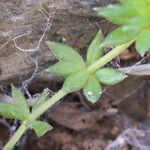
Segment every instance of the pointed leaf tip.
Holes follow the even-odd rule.
[[[53,129],[53,127],[46,122],[40,121],[30,120],[32,121],[28,121],[28,127],[32,129],[34,129],[35,132],[38,137],[39,137],[43,136],[46,132]]]
[[[45,70],[48,72],[53,74],[58,75],[65,77],[77,71],[81,70],[82,66],[78,64],[71,61],[62,61],[64,60],[60,61],[57,63],[51,66],[47,69]]]
[[[109,46],[107,47],[111,46],[115,46],[123,44],[128,42],[133,39],[138,35],[139,31],[140,30],[135,30],[129,31],[131,30],[125,31],[124,32],[123,27],[118,27],[118,28],[113,31],[113,32],[106,36],[106,38],[105,38],[103,43],[101,44],[104,46]]]
[[[35,103],[32,108],[32,112],[33,112],[38,108],[49,98],[49,94],[48,89],[45,89],[42,93],[38,98],[36,102]]]
[[[136,43],[136,48],[139,54],[143,57],[147,51],[148,52],[150,49],[150,29],[145,29],[144,31],[143,29],[143,33],[142,31],[137,38]]]
[[[102,57],[103,53],[103,49],[99,47],[101,46],[100,45],[103,39],[103,36],[101,30],[96,34],[96,35],[94,39],[92,41],[89,47],[88,46],[87,55],[87,62],[88,66],[95,62],[96,61],[101,57]]]
[[[0,103],[0,116],[1,116],[8,119],[13,119],[17,118],[14,116],[14,111],[13,113],[14,107],[14,106],[10,104],[4,103]]]
[[[108,85],[113,85],[118,83],[123,80],[128,76],[124,74],[120,71],[116,69],[110,68],[102,68],[104,69],[100,69],[100,70],[96,72],[97,78],[99,79],[100,83],[102,83]]]
[[[86,97],[90,102],[94,104],[95,103],[98,101],[101,95],[102,90],[99,82],[96,76],[94,75],[92,75],[92,77],[91,75],[83,88],[83,92]]]
[[[30,113],[28,105],[26,100],[22,92],[16,88],[16,87],[12,85],[12,97],[14,101],[14,106],[16,107],[15,111],[17,112],[13,115],[17,116],[15,117],[22,120],[27,119]]]
[[[57,42],[54,42],[48,41],[47,44],[52,51],[53,53],[56,57],[56,58],[60,60],[71,61],[81,65],[81,66],[84,65],[84,62],[82,58],[78,52],[70,46]]]

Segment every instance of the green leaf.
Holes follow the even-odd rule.
[[[10,104],[4,103],[0,103],[0,116],[1,116],[8,119],[13,119],[17,118],[13,115],[15,113],[12,113],[12,112],[14,108],[14,106]]]
[[[135,4],[140,2],[141,0],[131,0],[133,1],[129,0],[121,0],[121,3],[125,5],[135,5]],[[145,0],[142,0],[143,1]]]
[[[84,62],[82,58],[78,52],[74,49],[71,47],[64,44],[63,44],[56,42],[49,42],[51,41],[47,42],[47,46],[48,45],[51,50],[52,48],[52,50],[54,54],[57,58],[57,59],[62,60],[70,61],[75,62],[81,65],[84,65]]]
[[[124,5],[109,5],[106,7],[102,7],[94,8],[95,12],[96,10],[98,14],[104,17],[108,20],[112,22],[113,23],[121,25],[125,24],[128,20],[129,19],[132,17],[136,16],[136,13],[132,8],[123,6]]]
[[[37,100],[35,104],[34,104],[32,108],[32,112],[36,110],[38,108],[48,99],[49,95],[48,89],[44,90]]]
[[[146,29],[141,32],[137,38],[136,43],[136,48],[140,55],[143,56],[144,56],[145,53],[150,50],[150,28],[148,29]]]
[[[121,2],[123,5],[132,6],[138,6],[138,7],[143,5],[145,2],[144,1],[146,0],[131,0],[133,1],[129,0],[121,0]]]
[[[87,51],[87,62],[88,66],[95,62],[99,58],[103,55],[103,51],[101,47],[100,49],[100,45],[101,43],[103,38],[101,37],[103,37],[101,31],[99,31],[96,36],[91,43]]]
[[[48,131],[53,129],[53,127],[46,122],[41,121],[37,121],[33,120],[34,121],[28,121],[28,127],[32,129],[34,129],[34,130],[38,137],[42,136]]]
[[[25,115],[23,111],[16,106],[11,104],[4,103],[0,103],[0,115],[4,117],[4,118],[11,119],[15,119],[24,120],[28,119],[28,116],[26,114]]]
[[[108,85],[113,85],[125,79],[127,76],[118,70],[117,69],[109,68],[102,68],[104,69],[100,69],[100,70],[96,72],[96,74],[101,84],[102,83]]]
[[[67,93],[69,92],[73,92],[81,89],[85,84],[88,78],[88,74],[84,71],[78,71],[80,72],[76,72],[67,77],[63,85],[63,91]]]
[[[150,23],[150,18],[149,20],[150,16],[145,16],[143,17],[137,17],[130,19],[126,25],[124,25],[123,30],[128,31],[126,30],[131,30],[129,31],[134,30],[136,30],[134,29],[142,31],[144,28],[149,27]]]
[[[73,61],[59,61],[59,62],[49,67],[46,71],[56,75],[64,76],[65,77],[71,74],[72,73],[76,72],[77,71],[81,70],[82,66],[80,64],[72,62]]]
[[[95,75],[91,75],[93,76],[90,76],[83,89],[84,94],[89,101],[93,103],[97,102],[100,97],[100,96],[102,92],[102,90],[99,82],[96,76]]]
[[[22,93],[15,87],[12,85],[12,97],[14,101],[14,105],[19,109],[17,110],[21,110],[19,111],[23,113],[22,115],[24,115],[28,117],[30,113],[28,105],[26,100]]]
[[[121,25],[120,27],[119,27],[111,33],[105,38],[103,44],[102,42],[101,47],[103,47],[108,46],[106,47],[117,46],[123,44],[132,40],[136,40],[136,47],[138,51],[141,55],[142,56],[148,51],[150,47],[149,40],[150,16],[150,0],[120,0],[121,4],[110,5],[107,7],[97,8],[95,9],[98,13],[99,14],[103,16],[107,19],[116,24]],[[146,36],[145,34],[146,32]]]
[[[16,117],[14,118],[24,121],[22,120],[27,120],[29,117],[29,115],[25,114],[23,109],[18,108],[16,105],[12,105],[11,110],[12,114]]]
[[[150,5],[150,1],[148,0],[131,0],[133,1],[129,0],[121,0],[121,3],[126,6],[132,8],[134,10],[136,10],[137,14],[140,15],[144,16],[148,14]]]
[[[115,46],[123,44],[131,40],[136,37],[139,32],[138,30],[131,30],[133,31],[129,30],[123,30],[123,27],[120,27],[118,28],[108,35],[104,40],[104,41],[101,46]]]

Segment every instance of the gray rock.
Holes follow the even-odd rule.
[[[1,0],[0,5],[0,84],[9,84],[12,82],[17,84],[22,82],[30,76],[34,71],[36,66],[38,68],[38,72],[42,71],[49,65],[53,63],[55,59],[51,53],[44,41],[50,40],[57,41],[62,41],[78,49],[83,56],[84,57],[86,50],[87,45],[95,35],[98,30],[102,28],[105,33],[110,31],[114,26],[98,16],[92,9],[92,7],[105,5],[112,2],[112,0],[47,0],[8,0]],[[35,66],[35,61],[37,63]]]

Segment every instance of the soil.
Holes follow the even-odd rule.
[[[149,119],[150,115],[150,106],[149,102],[150,98],[150,79],[145,77],[129,77],[124,81],[114,86],[103,87],[105,90],[102,95],[101,100],[97,104],[93,105],[89,104],[85,98],[82,94],[82,91],[74,93],[69,95],[64,98],[40,118],[48,122],[54,126],[54,130],[47,132],[42,138],[38,138],[32,130],[28,131],[22,138],[18,143],[14,149],[17,150],[149,150],[149,140],[150,136],[149,132],[150,126],[149,128],[150,123]],[[14,126],[19,126],[18,122],[6,122],[2,121],[1,124],[1,131],[0,140],[2,145],[8,140],[9,136],[13,134],[14,130],[13,131]],[[61,82],[60,84],[51,85],[49,88],[57,90],[61,86]],[[32,94],[34,91],[34,83],[29,89]],[[39,86],[38,91],[42,88]],[[43,86],[43,81],[38,85],[42,84]]]
[[[28,137],[27,142],[25,148],[27,150],[31,149],[36,150],[76,150],[128,150],[132,149],[133,150],[137,149],[143,150],[144,146],[148,150],[149,146],[149,142],[147,141],[150,135],[148,135],[149,129],[149,110],[150,90],[149,92],[150,84],[150,80],[144,78],[132,77],[127,79],[123,82],[119,84],[114,87],[107,87],[106,91],[104,92],[101,100],[94,106],[86,103],[86,105],[82,103],[79,95],[83,93],[78,93],[72,94],[64,98],[59,104],[54,107],[46,114],[44,118],[54,125],[54,130],[49,132],[42,138],[37,138],[34,133],[28,133]],[[121,142],[116,138],[120,138]],[[136,145],[138,141],[139,145]],[[143,140],[145,142],[143,145]]]

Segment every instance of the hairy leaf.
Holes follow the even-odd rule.
[[[104,69],[100,69],[100,70],[96,72],[96,74],[101,84],[102,83],[108,85],[113,85],[125,79],[127,76],[118,70],[117,69],[109,68],[102,68]]]
[[[28,117],[25,113],[24,115],[24,112],[15,105],[4,103],[0,103],[0,115],[4,117],[4,118],[11,119],[15,119],[24,120],[28,119]]]
[[[146,29],[141,32],[137,38],[136,42],[136,46],[137,50],[140,54],[142,57],[149,49],[150,51],[150,28],[148,29]]]
[[[103,44],[102,42],[102,46],[114,46],[123,44],[131,40],[136,37],[136,36],[139,32],[139,30],[123,30],[123,27],[120,27],[118,28],[111,33],[105,38]]]
[[[126,30],[131,30],[129,31],[134,30],[137,29],[135,30],[140,30],[142,33],[142,29],[149,27],[150,23],[150,18],[149,20],[150,16],[145,16],[143,17],[137,17],[130,19],[126,25],[124,25],[123,30],[128,31]]]
[[[51,50],[52,50],[54,54],[57,58],[57,59],[62,60],[70,61],[75,62],[81,65],[84,65],[84,62],[82,58],[78,52],[71,47],[64,44],[63,44],[56,42],[49,42],[51,41],[47,42],[47,44]]]
[[[16,117],[14,118],[24,121],[22,120],[27,120],[29,117],[30,116],[25,113],[24,114],[24,110],[19,108],[15,105],[13,105],[11,109],[12,109],[12,114]]]
[[[100,45],[101,43],[103,38],[101,37],[103,37],[101,31],[99,31],[96,36],[91,43],[87,51],[87,62],[88,66],[95,62],[99,58],[103,55],[103,51],[101,47],[100,49]]]
[[[63,91],[67,93],[70,92],[76,91],[81,89],[85,84],[88,78],[88,74],[84,71],[78,71],[80,72],[76,72],[67,77],[63,85]]]
[[[14,116],[12,110],[13,112],[14,106],[13,105],[5,103],[0,103],[0,115],[5,118],[9,119],[13,119],[17,118]]]
[[[21,92],[22,91],[20,91],[15,87],[12,85],[12,97],[14,101],[14,105],[19,109],[17,110],[21,110],[19,111],[23,113],[23,115],[28,116],[29,116],[30,113],[29,108],[27,102],[25,98]]]
[[[37,121],[33,120],[34,121],[28,121],[28,127],[32,129],[34,129],[34,130],[38,137],[42,136],[48,131],[53,129],[53,127],[46,122],[41,121]]]
[[[97,102],[100,97],[102,90],[99,82],[96,76],[94,75],[92,75],[92,77],[91,75],[83,88],[83,90],[84,94],[89,101],[93,103]]]
[[[144,15],[148,14],[150,5],[150,1],[148,0],[121,0],[121,3],[126,6],[132,8],[134,9],[132,10],[136,10],[137,14],[140,15]]]
[[[37,100],[35,104],[34,104],[32,108],[32,112],[36,110],[38,108],[48,99],[49,95],[48,89],[44,90]]]
[[[96,10],[98,13],[99,14],[107,19],[112,22],[121,26],[119,27],[111,33],[105,38],[104,43],[100,46],[115,46],[126,43],[127,42],[133,39],[137,40],[137,42],[136,43],[138,52],[143,56],[146,51],[148,51],[149,47],[148,42],[147,43],[148,38],[147,36],[148,34],[144,37],[142,32],[145,32],[145,30],[149,30],[150,28],[150,0],[120,0],[121,3],[108,6],[109,7],[96,8]],[[144,42],[147,45],[143,46]],[[140,38],[142,37],[143,39]]]
[[[136,13],[132,8],[123,6],[124,5],[109,5],[106,7],[102,7],[94,8],[94,10],[96,10],[98,14],[104,17],[110,21],[116,24],[122,25],[126,23],[128,20],[129,19],[132,17],[136,16]]]
[[[62,76],[66,77],[66,76],[70,75],[70,74],[75,72],[81,70],[82,66],[80,64],[72,62],[73,61],[59,61],[59,62],[49,67],[46,71],[47,71],[53,74]]]

